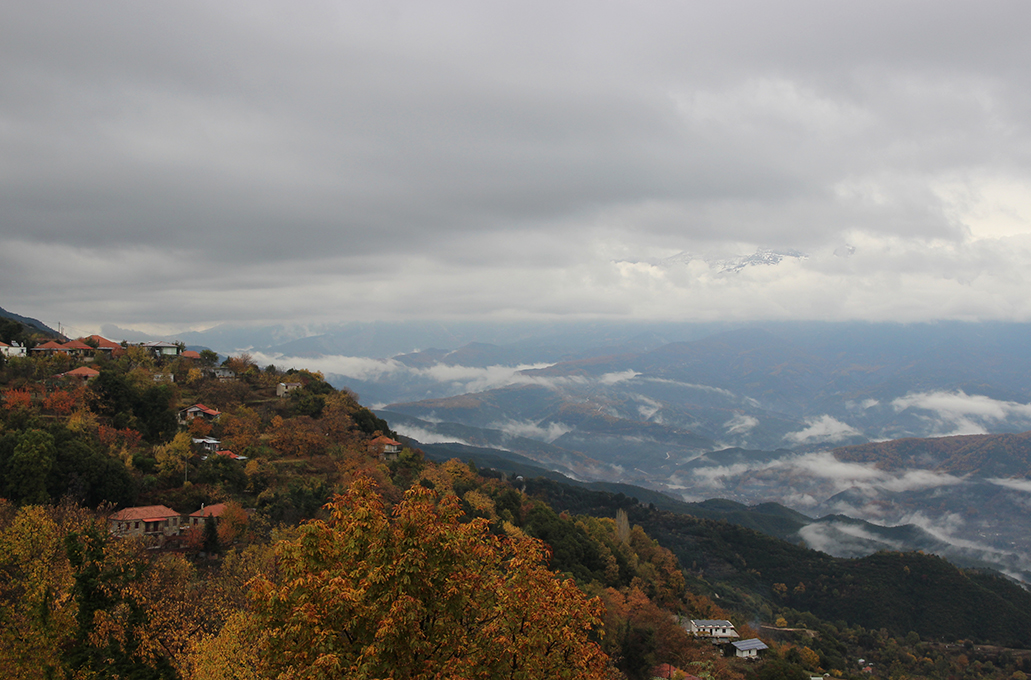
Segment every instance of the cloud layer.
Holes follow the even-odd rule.
[[[88,330],[102,323],[200,326],[223,322],[482,316],[504,319],[561,315],[665,319],[1031,319],[1026,272],[1031,271],[1029,77],[1031,46],[1021,31],[1031,9],[1021,2],[862,3],[754,2],[635,5],[573,2],[490,5],[472,3],[226,2],[135,3],[125,1],[50,9],[35,2],[7,7],[0,33],[0,281],[6,308]],[[729,271],[718,263],[759,249],[794,249],[809,256]]]
[[[991,431],[990,426],[1005,422],[1011,427],[1031,427],[1031,404],[993,399],[984,395],[968,395],[962,391],[949,392],[937,391],[933,392],[911,393],[892,401],[892,407],[898,412],[911,410],[928,422],[928,430],[935,436],[973,434],[984,434]]]

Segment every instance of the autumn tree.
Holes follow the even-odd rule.
[[[226,503],[218,522],[217,532],[218,542],[221,546],[230,547],[236,542],[243,539],[247,531],[248,515],[242,506],[232,500]]]
[[[6,390],[3,394],[3,400],[4,408],[8,410],[27,410],[31,408],[32,404],[32,398],[30,393],[26,390]]]
[[[66,415],[72,412],[82,393],[82,389],[71,392],[64,390],[56,390],[47,395],[43,401],[43,408],[55,414]]]
[[[192,453],[192,438],[188,432],[179,432],[170,443],[155,447],[154,456],[162,473],[171,476],[181,471],[185,472],[185,466]]]
[[[305,524],[296,539],[278,544],[279,578],[259,576],[252,582],[256,614],[251,630],[268,634],[262,662],[267,672],[293,678],[544,678],[602,678],[608,671],[608,660],[590,636],[600,623],[600,602],[586,598],[572,580],[560,580],[542,565],[546,553],[541,543],[530,538],[502,538],[491,535],[486,518],[462,523],[459,499],[415,486],[389,514],[369,478],[359,477],[346,493],[326,506],[331,519]]]
[[[275,416],[270,427],[271,435],[270,442],[274,448],[286,456],[295,457],[304,457],[323,454],[327,446],[327,439],[318,422],[307,416],[300,416],[283,420],[280,416]]]
[[[253,409],[241,405],[231,414],[223,414],[220,421],[222,428],[222,436],[225,446],[241,454],[246,450],[258,444],[261,428],[261,421],[257,412]]]
[[[0,595],[0,665],[6,677],[42,679],[59,675],[62,664],[62,649],[70,640],[70,631],[75,627],[76,605],[70,596],[72,577],[62,544],[63,532],[52,511],[38,506],[30,506],[11,514],[9,505],[0,498],[0,513],[11,518],[0,522]]]

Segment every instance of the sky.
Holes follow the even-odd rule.
[[[562,318],[698,321],[726,319],[1031,320],[1031,129],[1031,6],[1024,2],[887,1],[569,2],[226,2],[3,3],[0,58],[0,307],[85,332],[110,323],[126,328],[203,329],[213,325],[464,318],[508,320]]]

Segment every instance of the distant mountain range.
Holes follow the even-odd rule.
[[[1025,528],[1031,519],[1031,481],[1026,434],[1031,428],[1031,324],[942,322],[921,324],[857,323],[634,323],[605,321],[508,323],[428,322],[370,322],[253,328],[225,326],[174,338],[226,354],[248,351],[260,362],[322,370],[334,386],[352,388],[399,432],[425,444],[490,449],[578,480],[647,487],[688,503],[721,497],[748,507],[772,501],[814,518],[794,529],[798,539],[836,554],[856,554],[882,546],[915,546],[974,562],[983,559],[1015,575],[1026,574],[1031,541]],[[761,266],[772,258],[803,257],[801,253],[761,253],[726,264],[727,276],[738,266]]]
[[[586,481],[555,471],[555,464],[544,468],[536,459],[503,450],[448,443],[422,444],[415,441],[431,459],[441,461],[454,458],[528,479],[543,478],[588,489],[626,496],[657,509],[703,519],[722,520],[794,543],[800,543],[836,557],[861,557],[881,550],[902,551],[921,551],[942,556],[962,567],[995,569],[1031,585],[1031,544],[1026,533],[1029,517],[1026,497],[1021,502],[1020,493],[1011,493],[1007,501],[1004,490],[997,485],[975,483],[957,493],[941,494],[940,489],[926,498],[917,493],[908,498],[909,505],[923,507],[923,526],[911,523],[881,524],[838,513],[826,514],[815,518],[776,502],[747,503],[715,498],[698,502],[686,502],[669,495],[635,485],[615,482]],[[776,458],[778,452],[749,452],[730,450],[711,454],[706,459],[725,462],[734,457],[748,456],[755,460]],[[935,507],[946,509],[943,515],[953,534],[944,533],[931,525]],[[966,505],[982,503],[990,512],[971,514]],[[970,539],[960,535],[963,522],[975,528]],[[827,501],[823,508],[842,502],[842,494]],[[996,539],[1008,533],[1008,540],[991,541],[991,533]],[[861,504],[852,509],[861,513]],[[967,520],[958,519],[965,511]],[[935,440],[926,440],[933,447]],[[759,496],[777,495],[768,492]]]

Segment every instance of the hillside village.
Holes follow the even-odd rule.
[[[37,636],[37,648],[0,634],[0,662],[11,668],[39,667],[54,675],[97,669],[104,658],[125,673],[145,667],[149,677],[219,678],[229,663],[265,668],[238,640],[264,616],[254,586],[315,532],[362,520],[347,513],[366,505],[385,529],[402,520],[405,504],[431,503],[412,515],[414,522],[440,513],[502,547],[537,538],[546,544],[547,581],[559,574],[576,582],[576,608],[592,635],[577,643],[585,677],[765,678],[895,677],[903,668],[916,677],[995,677],[1025,680],[1031,657],[978,655],[977,648],[939,649],[912,632],[902,653],[902,635],[817,621],[771,596],[759,622],[754,607],[724,609],[713,585],[681,564],[619,509],[606,517],[560,513],[507,482],[505,475],[458,462],[432,463],[359,402],[356,394],[332,388],[318,372],[261,367],[246,355],[225,357],[172,342],[125,343],[94,335],[75,339],[42,338],[0,345],[0,468],[3,472],[0,506],[0,565],[12,580],[0,590],[6,618]],[[73,547],[85,535],[103,549],[92,558],[103,573],[138,573],[137,580],[106,585],[94,618],[71,625],[90,567]],[[20,526],[46,527],[39,540],[51,541],[55,561],[47,575],[34,571],[25,555]],[[67,599],[46,604],[47,619],[37,618],[38,603],[15,594],[67,591]],[[433,527],[395,534],[395,550],[408,536],[429,541]],[[346,507],[325,505],[341,492],[351,498]],[[52,631],[50,621],[66,620],[67,633]],[[187,626],[199,633],[183,641],[176,631]],[[408,559],[398,552],[390,568]]]

